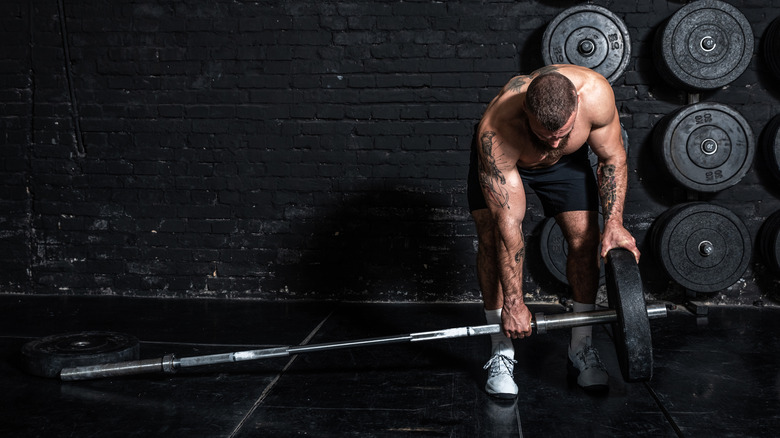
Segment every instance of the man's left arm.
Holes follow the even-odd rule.
[[[627,187],[627,158],[617,109],[614,104],[614,98],[610,87],[608,95],[610,99],[605,111],[603,105],[599,115],[605,123],[601,126],[595,123],[587,141],[598,158],[597,178],[604,222],[601,256],[605,257],[609,250],[619,247],[631,250],[638,263],[640,255],[635,239],[623,225],[623,211]]]

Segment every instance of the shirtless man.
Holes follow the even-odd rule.
[[[522,287],[523,262],[526,256],[522,225],[526,209],[524,183],[534,189],[542,204],[546,216],[554,217],[568,242],[567,275],[577,312],[594,310],[599,280],[599,242],[603,258],[611,248],[622,247],[631,251],[638,261],[640,256],[635,240],[623,225],[623,207],[627,182],[627,167],[621,127],[612,89],[604,77],[590,69],[573,65],[553,65],[511,79],[489,105],[475,131],[469,176],[469,205],[477,228],[478,240],[477,271],[488,324],[502,324],[503,332],[492,336],[492,357],[485,366],[488,371],[486,390],[490,395],[500,398],[515,398],[518,390],[513,378],[514,352],[512,339],[531,336],[531,314],[524,303]],[[592,326],[573,328],[568,351],[570,370],[577,378],[578,384],[587,390],[603,391],[608,389],[608,374],[591,344]],[[594,178],[587,152],[588,145],[598,158],[598,181]],[[600,236],[598,217],[600,197],[604,227]]]

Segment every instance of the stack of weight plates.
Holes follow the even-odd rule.
[[[770,24],[765,33],[763,39],[763,50],[764,60],[773,74],[780,80],[780,17],[778,17]]]
[[[766,219],[759,232],[759,250],[767,266],[776,274],[780,274],[780,212],[779,210]]]
[[[771,119],[764,130],[761,145],[766,163],[773,175],[778,179],[780,179],[780,114]]]

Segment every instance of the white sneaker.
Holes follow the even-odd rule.
[[[569,345],[568,354],[568,359],[569,371],[573,377],[576,376],[577,384],[588,392],[605,392],[609,390],[608,381],[608,375],[606,369],[599,356],[597,351],[590,343],[590,337],[586,337],[578,346],[575,351]]]
[[[491,396],[496,398],[510,400],[516,398],[518,391],[518,387],[514,381],[513,374],[514,365],[518,362],[509,356],[510,352],[506,350],[503,344],[499,343],[493,352],[493,355],[483,368],[488,371],[488,376],[485,388],[486,392]]]

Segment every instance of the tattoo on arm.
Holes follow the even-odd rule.
[[[532,73],[532,76],[536,76],[558,71],[560,69],[556,66],[552,65],[553,66],[545,66],[538,69]]]
[[[509,82],[508,86],[508,90],[512,91],[513,92],[518,92],[520,91],[522,87],[527,81],[525,77],[515,77]]]
[[[482,150],[480,155],[479,166],[480,183],[487,196],[486,200],[502,208],[505,207],[509,210],[509,193],[507,189],[502,186],[506,185],[506,179],[502,173],[498,168],[494,154],[493,144],[496,134],[492,131],[487,131],[480,137],[480,145]]]
[[[600,165],[599,170],[600,175],[599,182],[600,182],[599,191],[602,203],[603,215],[605,221],[611,217],[617,198],[617,187],[615,175],[615,165]]]
[[[552,72],[555,72],[559,70],[559,68],[555,66],[545,66],[526,76],[519,76],[514,78],[508,83],[507,88],[509,91],[516,92],[520,92],[522,89],[522,87],[535,77]]]
[[[523,247],[519,250],[516,253],[514,257],[516,263],[518,264],[522,264],[525,254],[525,244],[523,234],[522,236],[522,232],[520,236]]]

